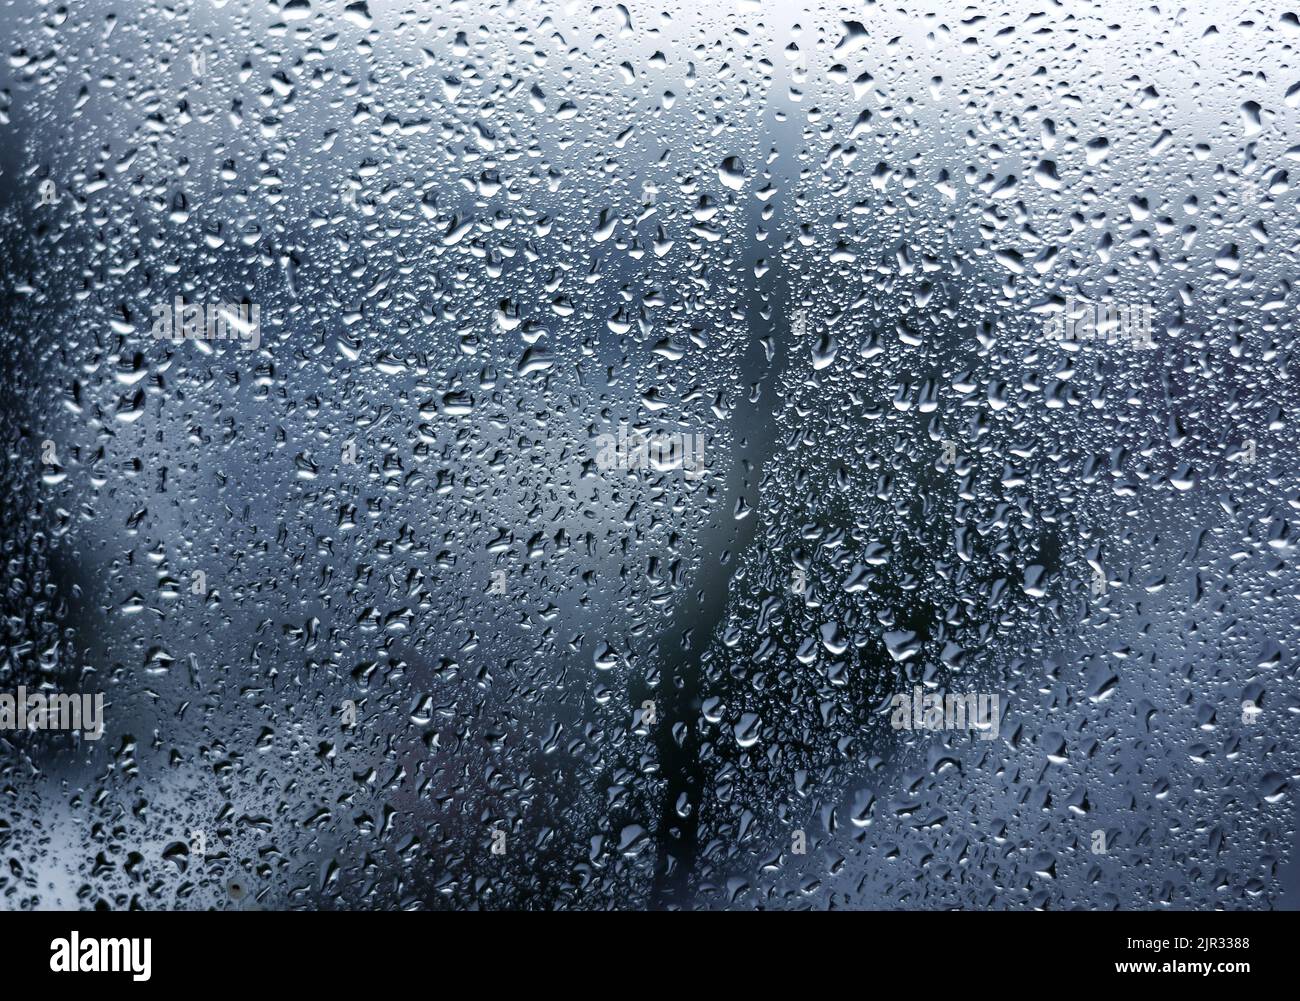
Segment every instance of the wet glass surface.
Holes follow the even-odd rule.
[[[0,202],[3,609],[0,656],[0,908],[662,908],[1269,909],[1296,899],[1294,786],[1300,729],[1295,316],[1300,21],[1284,7],[856,5],[241,2],[37,4],[0,7]]]

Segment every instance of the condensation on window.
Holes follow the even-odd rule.
[[[60,5],[21,0],[2,11],[7,59],[0,66],[0,391],[3,587],[0,605],[0,908],[447,909],[1268,909],[1296,896],[1294,782],[1299,760],[1295,279],[1300,20],[1278,7],[979,4],[397,3],[302,0]]]

